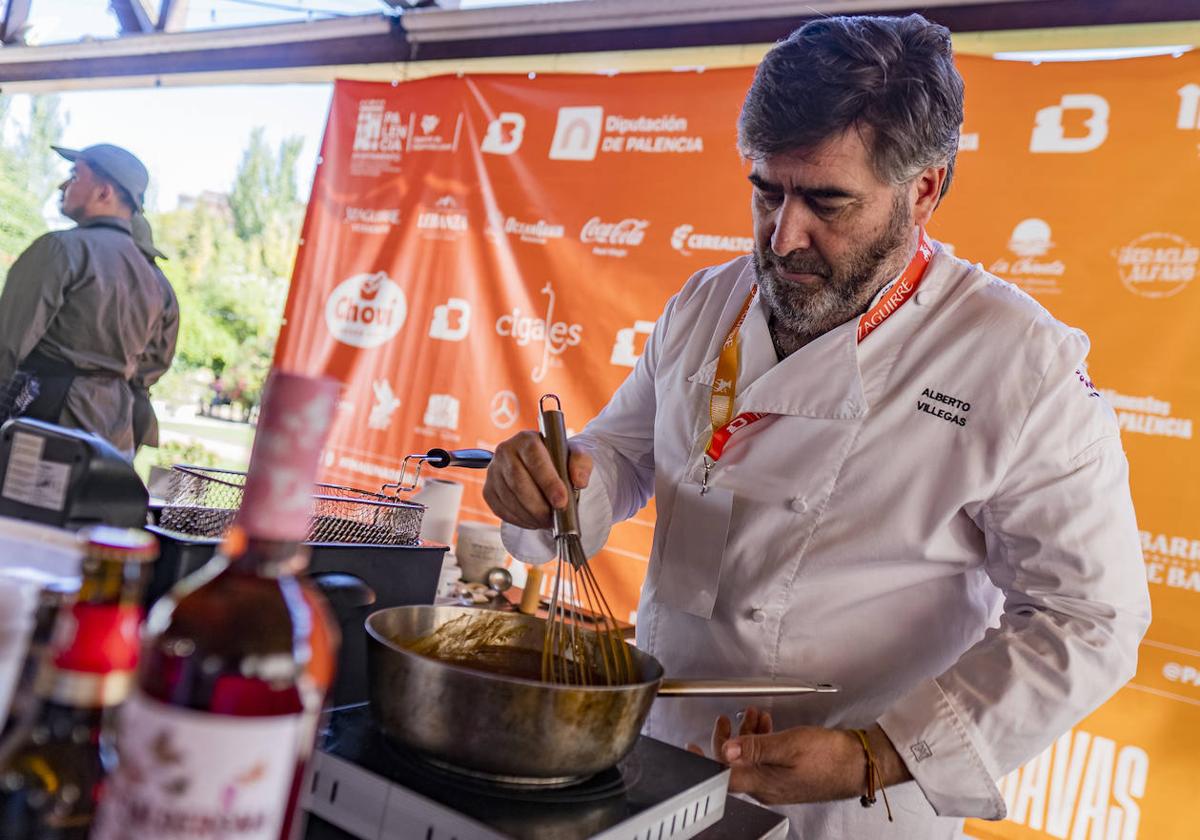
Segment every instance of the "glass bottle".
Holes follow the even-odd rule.
[[[112,766],[112,751],[102,729],[111,711],[126,699],[134,683],[139,647],[138,630],[142,617],[140,602],[150,563],[158,554],[154,537],[143,531],[97,526],[82,532],[85,544],[79,595],[59,610],[47,654],[35,681],[36,704],[15,719],[0,749],[0,836],[8,840],[82,840],[87,837],[106,774]]]
[[[100,811],[93,838],[221,838],[225,840],[275,840],[292,836],[303,766],[311,750],[324,697],[332,681],[338,637],[320,594],[299,576],[307,564],[306,537],[311,516],[312,486],[339,390],[336,381],[276,373],[268,384],[241,504],[234,526],[213,558],[154,605],[147,620],[138,686],[121,713],[118,746],[119,765]]]

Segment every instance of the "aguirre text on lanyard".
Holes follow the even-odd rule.
[[[739,360],[739,331],[757,295],[758,287],[754,284],[721,348],[711,390],[710,401],[711,435],[705,450],[702,494],[707,493],[709,474],[733,435],[770,415],[756,412],[744,412],[734,417],[733,410]],[[859,318],[856,340],[860,343],[915,294],[931,259],[933,251],[932,243],[922,227],[916,253],[906,268],[876,304]]]

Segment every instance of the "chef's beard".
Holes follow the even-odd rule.
[[[887,225],[877,237],[852,251],[836,265],[829,264],[815,251],[795,251],[783,257],[774,254],[769,244],[756,244],[753,260],[754,269],[764,302],[772,316],[773,328],[807,339],[820,335],[863,312],[883,284],[900,271],[912,233],[911,213],[902,193],[898,190]],[[780,271],[811,274],[824,278],[825,282],[813,287],[789,281],[776,274]]]

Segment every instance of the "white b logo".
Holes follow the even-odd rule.
[[[634,367],[640,354],[635,344],[637,335],[649,335],[653,332],[654,322],[638,320],[632,328],[623,328],[619,330],[611,354],[610,363],[614,365]]]
[[[1106,99],[1096,94],[1065,94],[1059,104],[1041,109],[1036,113],[1035,124],[1031,137],[1030,151],[1040,153],[1084,153],[1097,149],[1107,139],[1110,108]],[[1083,122],[1089,133],[1080,137],[1067,137],[1063,119],[1065,111],[1076,109],[1090,111],[1090,116]]]
[[[584,107],[564,107],[559,109],[555,133],[549,153],[549,159],[583,161],[595,159],[602,132],[603,108],[599,106],[586,106]]]
[[[451,297],[444,305],[436,305],[429,333],[430,337],[441,340],[450,341],[461,341],[466,337],[469,331],[471,315],[471,307],[469,302],[464,299]]]
[[[515,112],[502,112],[498,117],[489,123],[486,134],[481,144],[481,151],[489,153],[503,155],[510,155],[516,152],[522,143],[525,126],[525,118],[522,114]]]

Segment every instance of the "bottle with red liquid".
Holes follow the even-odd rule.
[[[35,679],[35,700],[16,714],[0,747],[0,836],[6,840],[83,840],[88,836],[106,773],[111,769],[113,754],[103,729],[112,711],[127,697],[134,682],[139,647],[138,630],[142,618],[141,597],[151,562],[158,555],[155,538],[143,531],[97,526],[81,533],[85,543],[79,593],[59,609],[52,634]]]
[[[118,738],[118,768],[108,785],[92,837],[107,840],[220,838],[224,840],[280,840],[298,832],[296,809],[304,764],[312,748],[322,703],[332,680],[338,634],[319,593],[298,575],[307,567],[307,552],[302,543],[308,531],[317,463],[332,417],[339,387],[335,381],[275,373],[268,383],[241,505],[234,525],[214,558],[155,604],[147,619],[137,688],[122,709]]]

